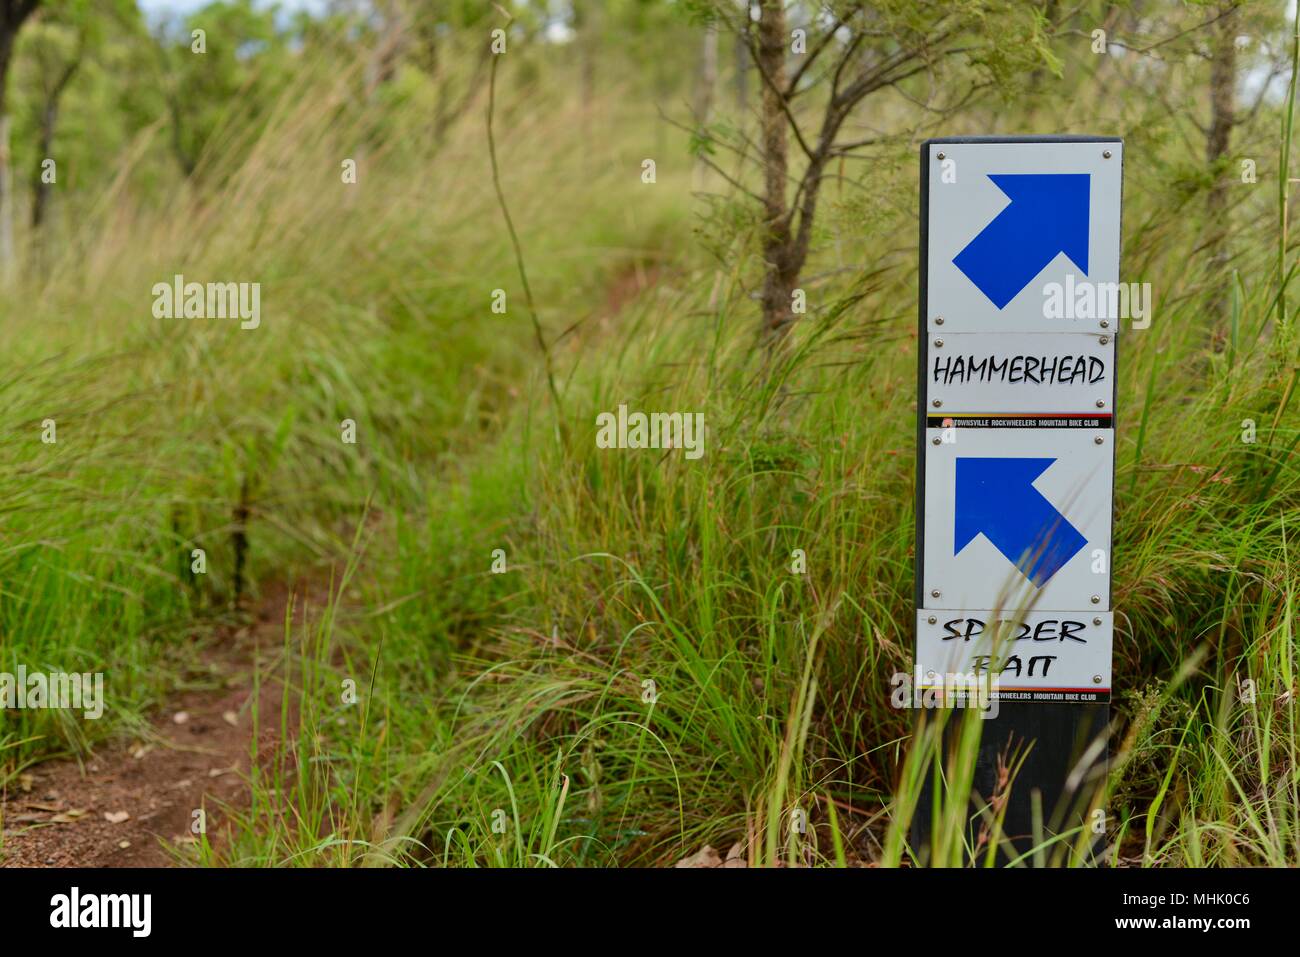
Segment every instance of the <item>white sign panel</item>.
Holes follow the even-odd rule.
[[[1109,417],[1113,400],[1115,343],[1112,337],[1075,334],[1060,335],[1044,334],[1011,335],[1000,333],[948,333],[931,339],[926,370],[926,406],[929,417],[959,414],[978,416],[993,413],[1077,415],[1083,410]]]
[[[1110,575],[1117,338],[1123,319],[1139,327],[1149,316],[1150,303],[1119,281],[1122,142],[1091,138],[973,139],[927,142],[922,148],[924,206],[919,371],[918,601],[917,667],[928,673],[995,673],[1000,687],[1041,700],[1087,703],[1109,700],[1111,645]],[[993,634],[1009,634],[1006,654],[993,647]]]
[[[1008,430],[1004,429],[927,429],[924,508],[924,607],[938,609],[1019,607],[1019,602],[1032,601],[1034,610],[1108,609],[1113,461],[1110,430],[1073,428]]]
[[[1030,700],[1089,703],[1107,700],[1111,689],[1112,612],[1084,613],[1054,612],[1007,613],[922,611],[917,614],[917,682],[919,687],[941,687],[955,676],[988,681],[994,697],[1015,699],[1026,691]]]
[[[1114,313],[1122,310],[1119,297],[1129,292],[1119,286],[1120,218],[1122,143],[1111,142],[967,143],[929,143],[930,162],[928,191],[927,320],[930,332],[1089,332],[1118,329]]]

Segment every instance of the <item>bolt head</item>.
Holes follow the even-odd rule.
[[[1100,597],[1094,594],[1091,598],[1091,602],[1094,604],[1100,603]]]
[[[1105,400],[1099,399],[1095,401],[1098,408],[1105,408]]]
[[[942,401],[938,399],[934,399],[932,402],[932,405],[937,408],[942,407]]]
[[[1102,623],[1102,619],[1099,617],[1093,617],[1092,623],[1096,626],[1100,626]]]
[[[1104,443],[1104,437],[1098,436],[1094,438],[1094,444],[1100,445]]]
[[[927,620],[929,624],[933,624],[937,623],[937,617],[933,615],[930,615]]]
[[[1109,328],[1109,320],[1104,319],[1099,322],[1100,328]]]
[[[941,444],[941,438],[935,436],[932,440],[932,444],[937,446]]]
[[[932,597],[937,598],[941,597],[941,593],[939,589],[932,589],[931,593],[930,593]]]
[[[940,338],[936,338],[934,341],[934,345],[937,347],[943,347],[943,340]]]
[[[1102,336],[1099,341],[1101,345],[1107,345],[1110,340],[1108,336]]]
[[[937,159],[942,160],[946,158],[944,152],[938,152],[936,155]]]
[[[937,325],[944,325],[944,318],[941,316],[936,316],[933,321]]]
[[[1098,684],[1102,683],[1102,679],[1100,675],[1094,675],[1093,680],[1094,684]]]
[[[1111,150],[1103,150],[1103,158],[1109,159],[1113,156]]]

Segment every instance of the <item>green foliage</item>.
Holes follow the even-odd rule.
[[[1177,101],[1201,98],[1205,69],[1178,57],[1151,73],[1089,52],[1088,16],[1060,30],[1031,5],[973,1],[941,5],[873,4],[888,29],[879,50],[922,40],[947,19],[972,50],[942,73],[936,117],[921,107],[932,81],[918,74],[851,116],[852,136],[881,134],[868,151],[834,164],[806,280],[809,308],[772,366],[753,353],[760,211],[736,185],[696,165],[701,154],[754,185],[734,156],[754,138],[754,120],[727,107],[694,137],[655,120],[650,104],[683,101],[700,33],[667,4],[628,2],[587,9],[609,46],[541,42],[542,16],[523,22],[498,76],[501,172],[560,383],[562,410],[551,404],[486,165],[475,66],[495,13],[475,4],[408,5],[435,16],[368,97],[365,82],[382,30],[334,19],[282,21],[247,3],[216,3],[143,45],[139,18],[104,21],[68,94],[56,142],[68,239],[48,276],[25,275],[0,303],[7,374],[0,378],[0,665],[106,671],[111,711],[94,726],[50,711],[6,715],[0,729],[0,782],[39,758],[136,733],[157,704],[199,668],[204,644],[246,618],[234,598],[234,527],[247,526],[249,604],[274,585],[307,577],[329,598],[289,612],[278,667],[296,729],[256,771],[230,840],[202,848],[207,864],[481,866],[670,864],[701,848],[740,845],[749,864],[987,863],[997,842],[996,809],[967,801],[977,726],[961,726],[954,756],[888,700],[890,674],[907,670],[913,637],[916,140],[929,132],[1116,131],[1126,136],[1125,275],[1157,290],[1153,327],[1123,333],[1114,566],[1120,698],[1106,859],[1133,865],[1296,864],[1296,539],[1300,508],[1295,346],[1277,334],[1276,207],[1271,206],[1277,103],[1237,129],[1234,149],[1259,159],[1260,184],[1232,183],[1230,277],[1205,255],[1207,175],[1190,115],[1161,108],[1153,83]],[[180,271],[189,279],[263,282],[263,327],[152,317],[149,289]],[[702,411],[708,426],[704,457],[595,447],[594,417],[625,402],[631,409]],[[42,80],[69,60],[87,8],[68,4],[23,35],[14,163],[27,170]],[[954,785],[943,807],[919,807],[920,785],[940,764]],[[445,83],[471,97],[441,135],[432,127]],[[907,843],[915,814],[936,814],[939,840],[927,853]],[[1027,863],[1083,863],[1078,846],[1041,847]],[[1205,306],[1228,282],[1232,309],[1219,327]],[[965,846],[972,813],[989,826],[985,846]],[[339,703],[342,678],[359,679],[361,706]],[[193,547],[209,553],[205,579],[187,571]],[[207,54],[190,53],[188,28],[207,29]],[[982,82],[1016,99],[962,98]],[[340,442],[342,419],[358,422],[357,446]],[[44,419],[58,420],[58,444],[39,442]],[[657,183],[639,181],[643,158],[657,159]],[[495,288],[508,292],[506,316],[489,310]],[[343,159],[357,161],[358,183],[341,182]],[[584,87],[584,48],[597,81]]]

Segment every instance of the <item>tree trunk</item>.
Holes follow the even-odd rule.
[[[1214,59],[1210,64],[1210,128],[1205,140],[1205,161],[1216,174],[1206,207],[1212,226],[1218,226],[1227,205],[1227,194],[1229,183],[1218,167],[1229,152],[1232,140],[1232,127],[1236,120],[1236,25],[1238,10],[1234,7],[1214,25]]]
[[[705,29],[695,81],[694,101],[693,108],[695,128],[706,131],[712,114],[718,68],[718,33],[716,24],[710,24]],[[703,188],[706,179],[707,167],[704,157],[700,156],[695,164],[694,173],[696,188]]]
[[[10,119],[8,113],[7,91],[9,71],[17,25],[10,23],[0,23],[0,281],[9,282],[14,272],[13,210],[12,180],[10,162]]]
[[[39,0],[0,0],[0,280],[7,282],[13,275],[15,269],[13,233],[13,199],[10,160],[10,120],[8,112],[8,81],[15,39],[22,24],[37,7]]]
[[[782,0],[764,0],[758,31],[757,63],[762,75],[761,139],[763,152],[765,225],[763,249],[766,272],[761,295],[763,334],[770,340],[781,337],[793,319],[791,299],[798,271],[791,261],[792,244],[786,194],[789,162],[784,96],[782,92],[786,84],[785,58],[787,37],[786,18]]]
[[[51,157],[53,136],[57,121],[57,101],[48,100],[42,111],[39,139],[38,161],[35,166],[32,179],[31,240],[31,256],[36,273],[44,276],[48,271],[51,260],[52,245],[47,224],[53,184],[45,181],[43,165],[45,159]]]
[[[1227,239],[1229,228],[1229,191],[1231,187],[1225,162],[1231,148],[1231,134],[1235,120],[1236,44],[1239,10],[1234,2],[1214,26],[1214,47],[1210,78],[1210,125],[1207,136],[1206,159],[1213,178],[1207,198],[1207,226],[1211,233],[1206,247],[1210,259],[1212,288],[1211,309],[1212,322],[1219,323],[1225,318],[1227,302],[1225,275],[1229,258]]]
[[[586,172],[590,175],[594,173],[595,141],[593,114],[596,80],[596,51],[600,40],[595,7],[585,1],[581,3],[574,0],[573,6],[574,22],[580,56],[580,99],[582,134],[581,146]]]
[[[1212,164],[1217,163],[1229,151],[1231,132],[1235,119],[1236,42],[1238,11],[1235,5],[1215,24],[1215,47],[1211,67],[1210,94],[1211,123],[1207,139],[1207,160]],[[1220,198],[1227,189],[1218,190]],[[1216,185],[1222,185],[1222,181],[1216,179]]]
[[[54,137],[56,132],[61,100],[63,95],[79,69],[82,52],[79,48],[75,59],[70,62],[56,81],[47,91],[40,118],[38,161],[33,171],[32,184],[33,195],[32,218],[33,235],[39,238],[41,228],[48,218],[50,201],[52,194],[51,183],[45,180],[44,161],[52,158]]]
[[[702,126],[707,125],[712,109],[718,69],[718,33],[716,24],[710,24],[705,31],[702,43],[699,67],[697,71],[694,109],[697,125]]]
[[[750,63],[747,33],[738,31],[734,37],[734,88],[735,104],[737,115],[743,117],[748,107],[748,74]],[[746,22],[748,23],[748,4],[745,11]]]
[[[32,179],[33,197],[31,224],[34,232],[38,232],[47,219],[51,184],[45,181],[42,166],[45,159],[50,158],[54,128],[57,121],[57,106],[48,103],[42,112],[39,140],[38,162]]]

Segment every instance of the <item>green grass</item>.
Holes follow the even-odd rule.
[[[0,780],[40,757],[130,733],[167,694],[216,625],[235,618],[232,537],[244,508],[250,545],[246,591],[301,570],[334,567],[330,606],[286,620],[282,661],[289,678],[280,714],[260,718],[292,730],[253,774],[251,807],[234,813],[231,839],[200,854],[211,864],[502,866],[661,865],[740,841],[752,865],[994,861],[998,806],[971,807],[971,759],[980,723],[967,722],[952,754],[889,702],[889,675],[909,669],[911,652],[916,300],[913,143],[862,176],[870,191],[832,187],[805,320],[771,367],[755,351],[755,228],[731,199],[709,207],[681,135],[661,127],[620,88],[584,108],[548,85],[514,89],[506,71],[497,127],[502,178],[557,371],[560,408],[550,400],[487,164],[481,109],[435,145],[419,98],[390,109],[380,130],[337,87],[289,90],[256,141],[242,142],[237,122],[198,187],[179,184],[157,210],[109,202],[75,259],[5,309],[5,431],[0,453],[0,665],[107,671],[111,716],[91,728],[47,713],[6,713],[0,729]],[[1158,293],[1154,325],[1122,334],[1114,566],[1117,754],[1101,805],[1110,824],[1103,860],[1134,865],[1300,863],[1295,692],[1300,480],[1294,346],[1276,335],[1277,276],[1267,197],[1240,196],[1232,314],[1219,349],[1204,311],[1212,289],[1194,215],[1172,225],[1169,210],[1198,208],[1158,147],[1169,131],[1107,119],[1126,135],[1125,278],[1151,282]],[[173,275],[263,282],[263,327],[151,318],[149,288]],[[708,425],[705,457],[597,449],[594,417],[625,402],[633,409],[703,411]],[[1024,865],[1085,863],[1083,834],[1038,847]],[[937,813],[936,845],[922,855],[906,841],[914,815]],[[921,781],[941,771],[951,788],[944,806],[919,807]],[[986,820],[987,842],[970,848],[965,824],[973,813]],[[209,575],[188,575],[194,547],[208,550]],[[340,184],[339,162],[358,157],[359,183]],[[44,418],[58,420],[58,445],[39,442]],[[642,184],[640,161],[657,158],[658,182]],[[353,679],[360,703],[340,704],[341,681]],[[339,440],[344,418],[359,425],[355,447]],[[495,288],[507,290],[508,313],[490,311]]]

